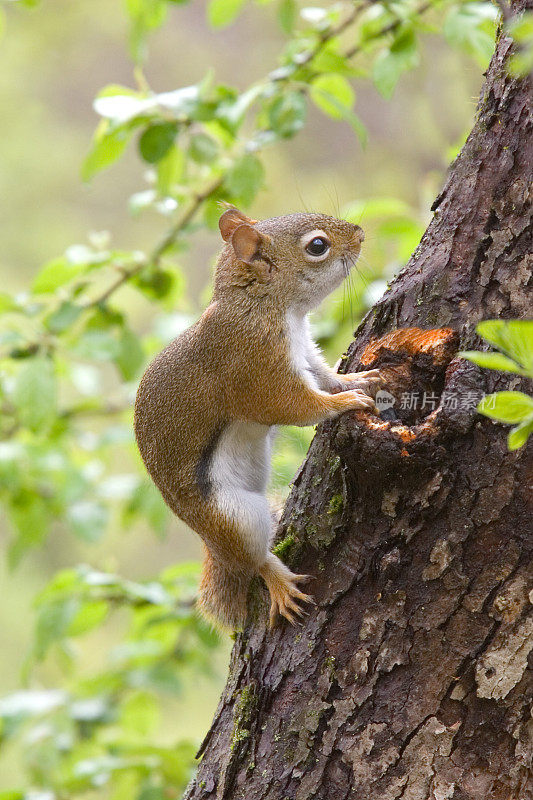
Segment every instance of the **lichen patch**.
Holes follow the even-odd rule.
[[[529,617],[517,625],[514,631],[509,631],[508,627],[502,628],[495,638],[492,644],[479,660],[476,670],[477,696],[497,700],[505,698],[521,679],[526,668],[528,656],[533,648],[533,618]]]

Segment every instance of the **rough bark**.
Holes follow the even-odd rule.
[[[204,746],[198,774],[186,795],[189,800],[345,800],[526,800],[533,797],[531,700],[533,677],[528,665],[533,645],[532,520],[527,470],[531,465],[531,446],[510,454],[506,447],[507,429],[477,415],[473,404],[482,392],[512,386],[512,376],[484,371],[454,356],[458,347],[478,347],[473,325],[482,319],[531,317],[531,186],[533,155],[530,82],[507,77],[504,64],[512,43],[501,36],[487,75],[473,130],[434,205],[435,217],[406,268],[360,326],[343,366],[347,371],[373,363],[388,369],[395,394],[402,391],[430,392],[439,398],[435,410],[409,411],[397,407],[397,421],[371,421],[365,415],[349,414],[320,428],[286,506],[278,537],[283,558],[297,570],[315,576],[309,587],[318,603],[300,629],[284,624],[269,632],[262,588],[256,586],[253,619],[235,641],[228,682]],[[376,345],[374,341],[397,328],[452,328],[455,332],[411,351],[394,337]],[[457,408],[443,400],[454,393],[461,398]]]

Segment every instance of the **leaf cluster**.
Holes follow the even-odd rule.
[[[183,564],[165,570],[157,580],[139,583],[83,566],[59,572],[37,599],[37,619],[33,660],[41,661],[54,649],[67,676],[61,689],[32,689],[19,691],[0,699],[0,744],[7,745],[14,739],[23,737],[28,774],[36,785],[45,787],[49,797],[70,797],[96,791],[115,798],[164,798],[182,791],[190,777],[194,761],[195,743],[188,740],[157,744],[161,700],[169,702],[183,691],[183,671],[211,675],[213,653],[219,638],[192,610],[197,576],[197,565]],[[103,666],[93,671],[76,670],[76,643],[87,637],[120,611],[128,616],[123,641],[111,648]],[[2,800],[27,797],[23,791],[0,792]]]
[[[478,324],[476,329],[479,335],[500,352],[463,351],[461,355],[481,367],[499,371],[513,373],[533,380],[533,321],[521,320],[506,321],[502,320],[488,320]],[[516,450],[524,445],[533,431],[533,398],[521,391],[501,391],[484,396],[478,406],[479,412],[490,418],[514,426],[508,434],[508,450]]]

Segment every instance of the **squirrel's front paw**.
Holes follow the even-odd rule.
[[[342,381],[344,390],[349,389],[354,389],[359,390],[370,396],[374,397],[379,388],[383,385],[383,379],[378,369],[371,369],[373,370],[364,371],[357,373],[349,373],[336,376]]]
[[[374,398],[363,390],[358,388],[354,389],[346,389],[338,396],[343,398],[344,407],[339,411],[341,412],[351,410],[360,410],[372,413],[373,414],[379,414]]]

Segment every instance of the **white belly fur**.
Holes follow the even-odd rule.
[[[318,383],[312,371],[312,366],[313,354],[317,354],[317,348],[312,338],[310,328],[309,321],[306,315],[298,315],[293,312],[288,312],[286,318],[286,322],[287,336],[289,344],[289,350],[292,364],[297,373],[302,376],[308,385],[315,390],[318,389]]]
[[[211,463],[210,476],[214,491],[214,501],[223,514],[236,522],[242,535],[242,543],[252,561],[259,567],[264,564],[269,548],[272,535],[272,527],[270,511],[266,497],[266,492],[270,470],[270,454],[273,429],[253,422],[235,421],[225,429],[218,443]]]

